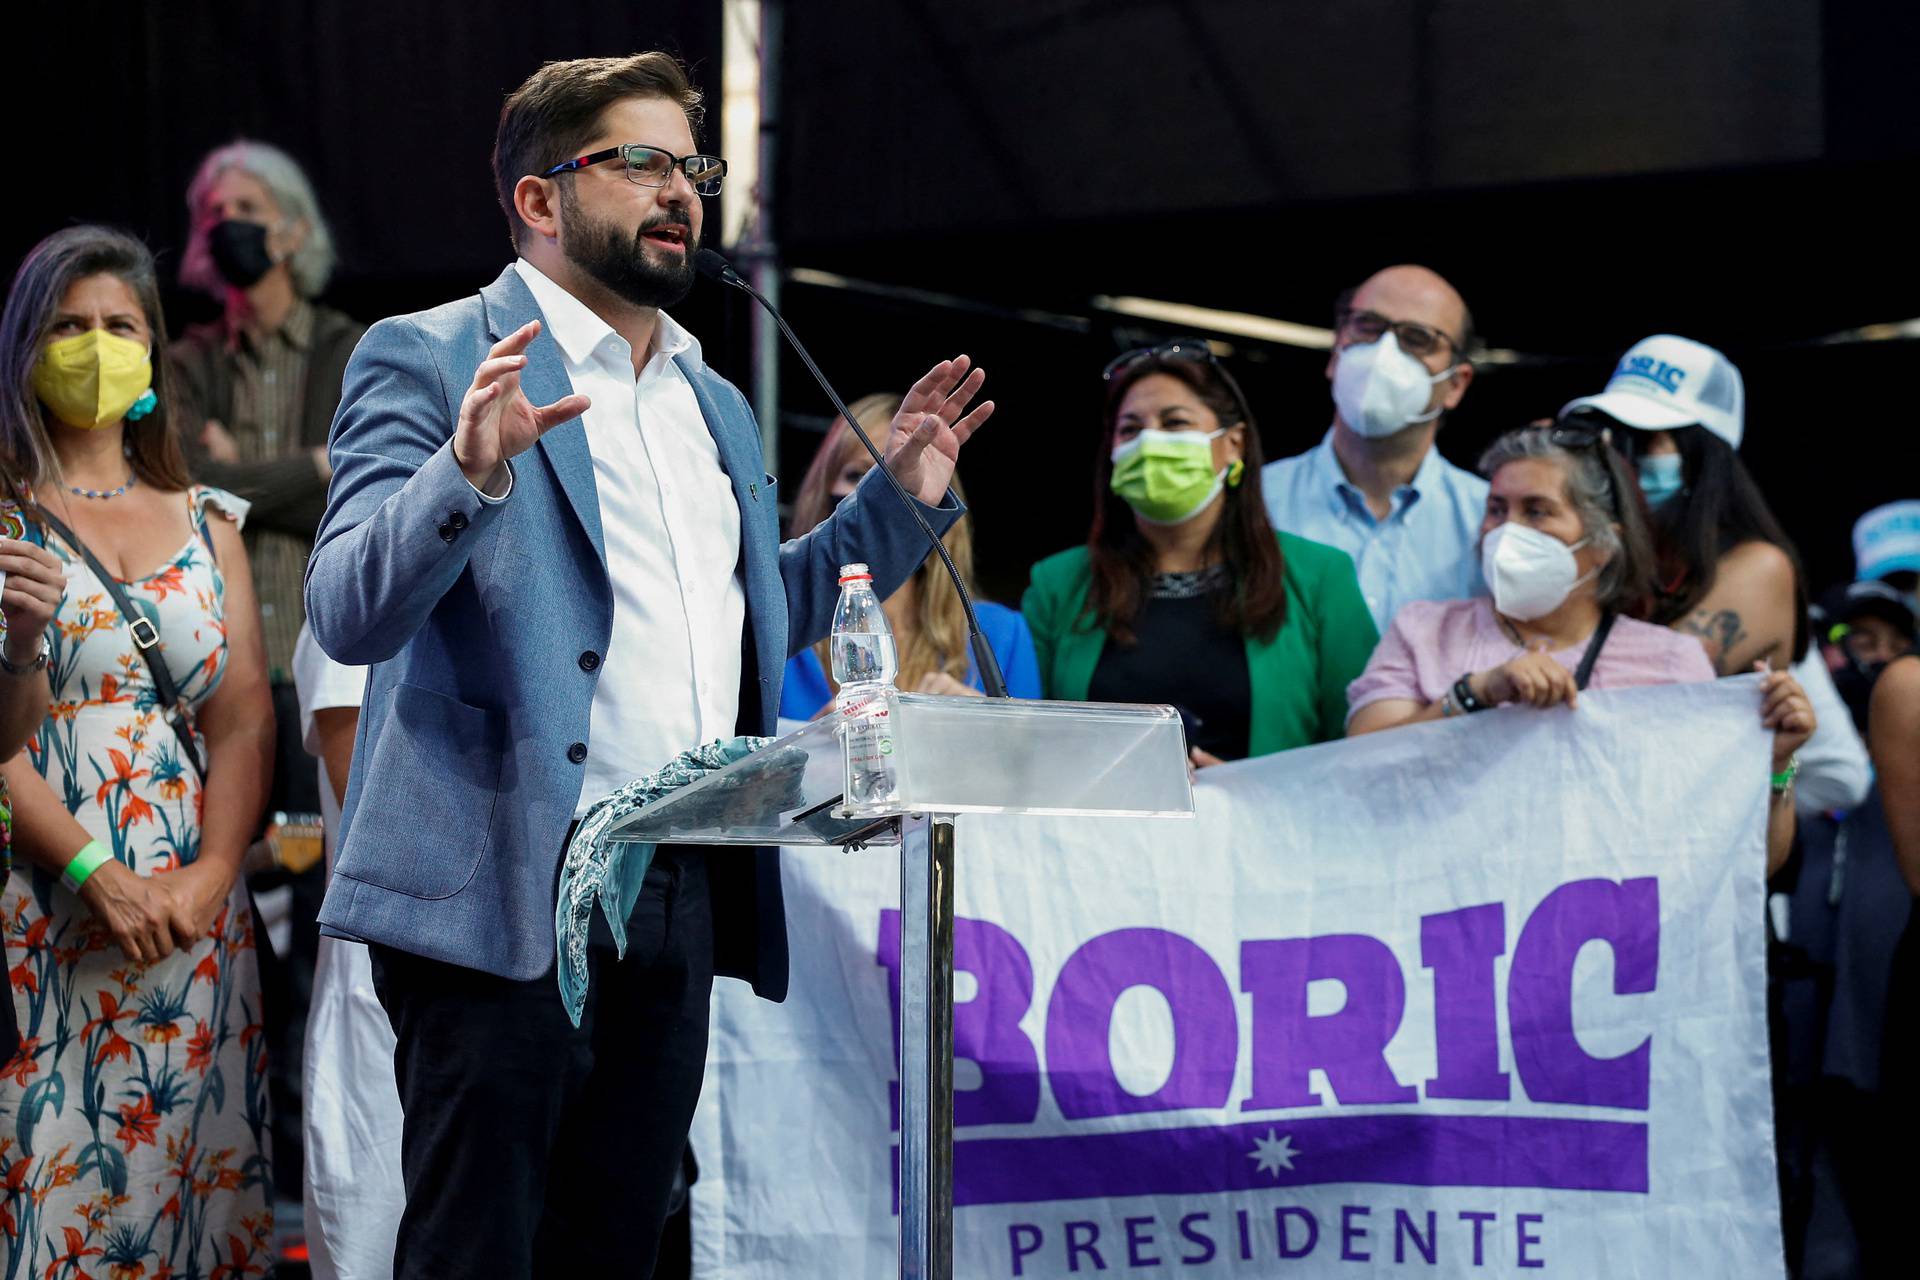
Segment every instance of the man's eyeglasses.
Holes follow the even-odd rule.
[[[1206,340],[1194,337],[1178,337],[1154,346],[1138,348],[1121,354],[1108,363],[1102,374],[1103,380],[1110,383],[1143,363],[1170,360],[1188,360],[1206,364],[1215,371],[1236,402],[1240,415],[1239,422],[1251,425],[1252,417],[1248,403],[1237,381],[1223,363],[1219,361]]]
[[[708,196],[720,194],[728,163],[719,157],[704,155],[676,156],[662,149],[642,144],[624,144],[560,163],[542,172],[539,176],[549,177],[618,158],[623,162],[627,179],[639,185],[651,187],[667,186],[676,167],[683,172],[698,194]]]
[[[1348,308],[1339,312],[1336,318],[1337,336],[1344,341],[1363,344],[1377,341],[1388,331],[1393,332],[1401,349],[1417,358],[1422,358],[1445,350],[1450,359],[1460,359],[1461,345],[1457,339],[1441,330],[1416,322],[1391,320],[1375,312]]]

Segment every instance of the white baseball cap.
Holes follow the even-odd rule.
[[[1561,409],[1561,417],[1580,409],[1596,410],[1627,426],[1649,431],[1669,430],[1699,424],[1737,449],[1744,430],[1744,384],[1738,368],[1719,350],[1677,335],[1662,334],[1642,339],[1622,356],[1603,393],[1573,400]]]
[[[1869,510],[1856,521],[1852,534],[1858,578],[1864,580],[1877,579],[1899,571],[1920,571],[1920,500],[1909,499],[1889,503]]]

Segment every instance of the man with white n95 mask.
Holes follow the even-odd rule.
[[[1434,444],[1446,415],[1459,405],[1473,379],[1471,315],[1460,295],[1446,280],[1425,266],[1401,265],[1381,270],[1337,301],[1334,349],[1326,367],[1335,409],[1334,422],[1319,446],[1264,468],[1263,485],[1269,517],[1276,528],[1344,549],[1353,557],[1366,604],[1383,635],[1400,606],[1409,601],[1459,599],[1481,590],[1475,548],[1488,483],[1442,458]]]

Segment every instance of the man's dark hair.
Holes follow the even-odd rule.
[[[599,130],[604,110],[625,98],[663,98],[674,102],[686,113],[691,130],[697,138],[703,119],[703,94],[691,83],[684,65],[670,53],[651,51],[620,58],[597,58],[547,62],[507,97],[499,119],[492,159],[497,194],[517,250],[524,225],[515,208],[513,190],[521,178],[578,156]]]

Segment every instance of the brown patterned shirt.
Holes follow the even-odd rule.
[[[228,333],[233,376],[231,420],[223,424],[236,441],[242,462],[276,459],[301,448],[300,423],[314,319],[310,303],[298,301],[280,329],[270,334],[239,326]],[[269,669],[275,682],[291,679],[293,648],[304,620],[304,571],[312,549],[312,539],[250,525],[244,533],[258,598]]]

